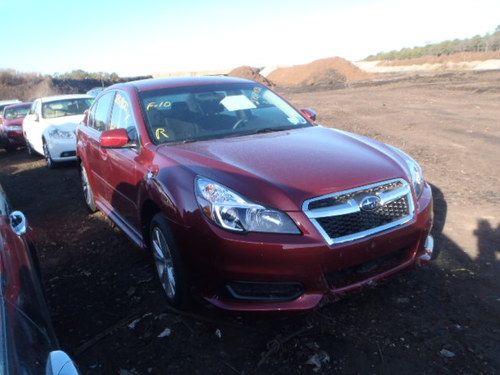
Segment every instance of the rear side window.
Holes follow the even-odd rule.
[[[115,96],[109,129],[123,129],[127,130],[130,140],[135,143],[138,141],[138,135],[131,104],[130,100],[125,96],[127,95],[117,92]]]
[[[91,117],[89,122],[89,126],[99,131],[103,131],[107,129],[106,128],[108,121],[112,103],[114,96],[114,92],[109,92],[100,97],[91,112]]]

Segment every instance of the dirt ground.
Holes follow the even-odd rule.
[[[44,282],[54,324],[62,347],[75,358],[84,374],[243,374],[270,373],[274,374],[313,373],[315,366],[305,363],[313,356],[322,365],[317,373],[378,374],[406,373],[427,374],[495,374],[500,370],[500,72],[451,74],[402,80],[373,82],[341,90],[294,93],[284,93],[297,106],[316,108],[322,124],[367,135],[402,148],[410,153],[423,165],[428,181],[433,185],[436,221],[433,231],[441,256],[429,267],[415,269],[387,282],[307,314],[237,315],[223,313],[213,308],[201,307],[188,314],[179,314],[168,308],[154,274],[149,255],[138,250],[100,214],[89,215],[84,207],[76,167],[68,166],[50,172],[41,159],[30,159],[23,150],[9,155],[0,153],[0,181],[10,198],[13,207],[24,211],[35,229]]]

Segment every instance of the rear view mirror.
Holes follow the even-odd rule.
[[[45,375],[80,375],[74,363],[71,359],[65,352],[61,351],[51,351],[47,361]]]
[[[305,116],[311,121],[316,123],[317,115],[316,111],[310,108],[305,108],[307,109],[301,109],[301,113]]]
[[[100,143],[101,147],[108,148],[120,148],[124,147],[128,145],[130,141],[127,131],[124,129],[115,129],[111,130],[103,131],[100,137]]]

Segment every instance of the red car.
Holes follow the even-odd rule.
[[[421,168],[412,158],[394,147],[357,135],[316,125],[313,110],[298,111],[268,88],[250,80],[222,77],[146,80],[115,85],[101,92],[77,131],[77,153],[81,167],[82,184],[86,202],[91,210],[101,209],[139,246],[152,251],[161,283],[171,304],[184,307],[193,291],[221,309],[244,311],[308,310],[342,295],[408,268],[418,262],[431,260],[434,242],[429,234],[433,221],[431,188],[424,180]]]
[[[39,278],[36,256],[30,240],[31,235],[25,216],[19,211],[10,211],[8,202],[3,190],[0,185],[0,275],[1,279],[0,288],[0,374],[39,374],[54,375],[59,374],[78,375],[78,371],[75,365],[65,352],[58,350],[59,345],[53,329]]]
[[[25,146],[25,141],[22,130],[22,125],[24,117],[28,114],[32,104],[30,101],[22,103],[6,106],[3,111],[2,116],[2,120],[0,123],[0,138],[1,146],[8,152],[12,151],[19,147]]]

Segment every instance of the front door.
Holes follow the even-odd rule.
[[[112,149],[107,149],[108,161],[106,165],[106,176],[110,194],[109,201],[115,214],[118,214],[121,220],[137,231],[140,231],[140,222],[138,202],[139,185],[143,180],[145,173],[142,169],[142,165],[138,161],[140,157],[140,145],[135,115],[129,98],[127,94],[117,90],[113,103],[111,118],[109,124],[109,130],[116,129],[126,129],[129,136],[130,142],[127,147]]]

